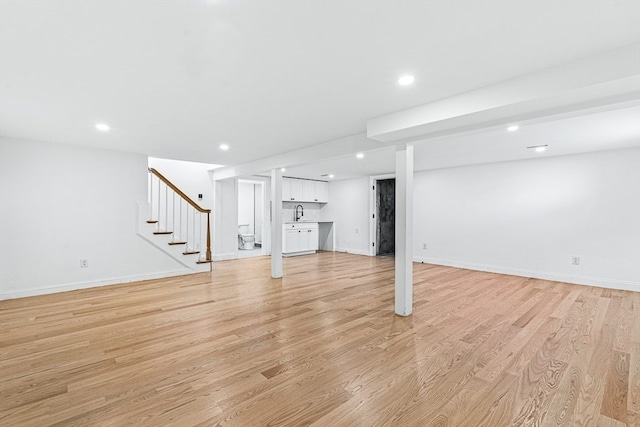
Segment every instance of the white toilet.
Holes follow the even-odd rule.
[[[238,225],[238,248],[242,250],[250,250],[254,249],[255,239],[255,234],[249,234],[249,224]]]

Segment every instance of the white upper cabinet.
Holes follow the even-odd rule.
[[[324,203],[328,202],[328,182],[316,181],[315,182],[315,201]]]
[[[282,182],[282,201],[288,201],[292,200],[291,187],[291,180],[283,177]]]
[[[302,181],[303,191],[303,196],[302,200],[305,201],[318,201],[313,199],[315,199],[315,181],[307,180],[300,180],[298,181]]]
[[[328,203],[328,184],[327,182],[290,178],[283,178],[282,183],[282,201],[289,201],[312,202],[324,203]]]
[[[297,179],[283,178],[282,183],[283,188],[281,193],[283,194],[282,199],[284,201],[304,201],[303,186],[302,180]]]

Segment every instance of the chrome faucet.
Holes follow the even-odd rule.
[[[302,205],[296,205],[294,209],[294,217],[296,222],[300,220],[300,218],[304,216],[304,210]],[[298,212],[298,208],[300,208],[300,213]]]

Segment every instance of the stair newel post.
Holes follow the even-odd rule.
[[[210,211],[208,211],[207,214],[207,229],[206,242],[207,246],[206,253],[206,261],[211,261],[211,240],[210,233],[211,235],[210,228]]]

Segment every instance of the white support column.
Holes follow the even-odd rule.
[[[280,168],[271,169],[271,274],[272,278],[279,278],[283,277],[282,246],[282,173]]]
[[[397,147],[396,156],[396,183],[395,206],[395,313],[401,316],[407,316],[412,313],[413,273],[413,173],[414,166],[413,157],[413,145],[405,144]]]

